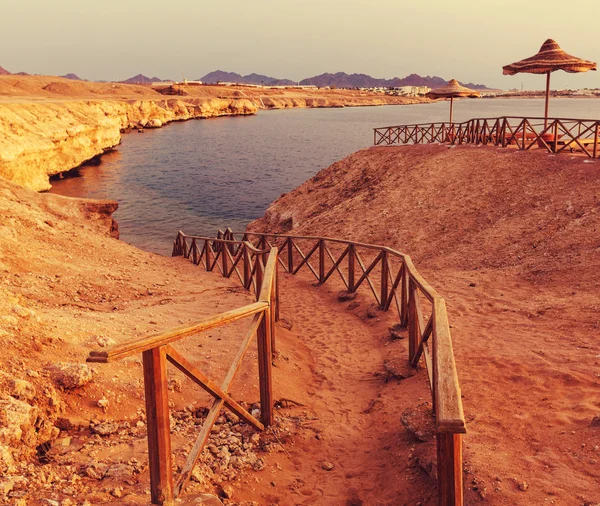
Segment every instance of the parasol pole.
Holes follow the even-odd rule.
[[[449,119],[450,125],[452,125],[453,115],[453,96],[451,96],[450,99],[450,121]]]
[[[548,121],[549,107],[550,85],[550,71],[548,71],[547,74],[546,85],[545,106],[545,114],[544,129],[548,128],[547,127]]]

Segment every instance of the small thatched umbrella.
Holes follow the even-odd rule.
[[[545,127],[547,126],[550,85],[550,73],[558,70],[562,70],[569,73],[574,73],[585,72],[591,70],[597,70],[597,63],[572,56],[563,51],[557,43],[553,39],[548,39],[544,43],[536,55],[503,67],[503,75],[513,75],[518,73],[547,74],[546,85],[545,112]]]
[[[445,86],[432,90],[426,94],[431,98],[450,98],[450,117],[449,121],[452,125],[453,113],[453,99],[456,97],[479,97],[480,95],[477,91],[467,88],[461,85],[455,79],[451,79]]]

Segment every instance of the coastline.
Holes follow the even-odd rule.
[[[43,191],[50,189],[49,177],[71,170],[121,144],[123,133],[134,129],[159,128],[171,122],[227,116],[255,115],[259,110],[295,108],[330,108],[429,103],[429,99],[388,96],[349,90],[262,90],[258,93],[234,87],[202,86],[178,96],[163,95],[147,87],[106,83],[85,83],[50,77],[15,78],[10,76],[0,78],[0,176],[32,190]]]

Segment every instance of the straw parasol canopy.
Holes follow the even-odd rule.
[[[547,125],[550,83],[550,73],[558,70],[562,70],[569,73],[573,73],[586,72],[590,70],[597,70],[597,64],[568,54],[552,39],[547,39],[541,47],[538,53],[530,57],[503,67],[503,75],[514,75],[518,73],[547,74],[546,87],[545,117]]]
[[[460,85],[456,79],[452,79],[445,86],[435,89],[434,89],[427,93],[427,96],[431,98],[450,98],[450,123],[452,123],[453,111],[453,99],[456,97],[478,97],[480,96],[479,92]]]

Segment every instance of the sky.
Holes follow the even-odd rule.
[[[11,72],[59,75],[71,72],[89,80],[123,80],[139,73],[163,79],[197,79],[216,69],[246,74],[254,72],[280,78],[297,80],[327,72],[363,73],[382,78],[402,77],[413,73],[488,85],[493,88],[544,89],[545,77],[525,74],[502,76],[502,66],[535,54],[547,38],[553,38],[570,54],[594,61],[600,61],[600,0],[528,0],[427,0],[192,0],[2,0],[0,38],[0,65]],[[600,88],[600,72],[569,74],[559,71],[552,74],[552,89]]]

